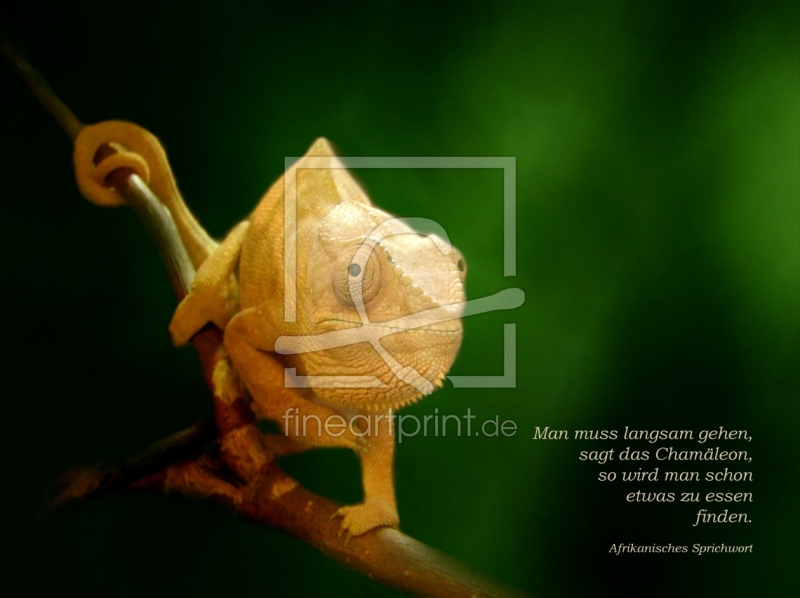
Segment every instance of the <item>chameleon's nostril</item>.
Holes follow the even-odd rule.
[[[463,259],[459,259],[457,263],[457,268],[458,266],[459,271],[463,272],[465,268],[465,263]]]

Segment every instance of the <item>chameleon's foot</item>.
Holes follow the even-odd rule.
[[[201,286],[200,288],[194,287],[178,306],[169,325],[169,330],[174,346],[181,346],[187,344],[195,334],[209,322],[213,322],[220,330],[224,331],[226,324],[230,319],[235,305],[222,293],[216,293]]]
[[[339,516],[343,517],[340,534],[346,532],[346,542],[350,537],[361,535],[374,528],[385,526],[396,528],[399,524],[399,517],[395,505],[387,499],[374,498],[361,504],[341,507],[334,514],[331,519]]]
[[[192,337],[210,321],[223,332],[228,323],[238,310],[238,286],[233,275],[243,240],[250,223],[246,221],[236,226],[225,239],[198,268],[189,293],[181,302],[176,310],[169,327],[170,334],[175,345],[180,346],[189,342]]]

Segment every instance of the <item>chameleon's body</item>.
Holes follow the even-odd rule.
[[[274,452],[293,452],[315,446],[337,446],[355,449],[361,457],[365,500],[362,504],[340,509],[343,528],[354,536],[379,526],[399,524],[394,494],[392,411],[439,387],[456,356],[461,339],[460,315],[466,266],[456,249],[443,254],[439,238],[417,234],[403,223],[384,224],[393,217],[375,208],[333,153],[327,140],[321,139],[269,189],[249,219],[239,224],[219,246],[197,224],[176,192],[165,189],[163,201],[170,209],[198,270],[189,296],[179,305],[169,329],[176,344],[183,344],[210,321],[224,331],[224,343],[236,371],[252,398],[258,416],[280,422],[287,437],[268,436],[268,445]],[[365,332],[363,340],[320,349],[315,343],[324,333],[357,328]],[[404,316],[430,312],[433,307],[442,317],[411,328],[392,322]],[[276,352],[276,340],[289,337],[307,343],[305,350],[283,355]],[[287,383],[287,369],[326,383],[300,389]],[[78,139],[76,148],[113,140],[113,122],[108,130],[93,132],[89,141]],[[295,289],[287,288],[285,246],[295,257]],[[324,423],[359,418],[363,434],[353,425],[330,434]],[[296,226],[285,228],[286,198],[296,207]],[[377,376],[376,384],[353,386],[347,377]],[[150,165],[150,177],[171,176],[165,161],[162,167]],[[286,244],[285,231],[297,233]]]

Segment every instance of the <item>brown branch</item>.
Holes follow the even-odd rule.
[[[379,583],[422,596],[445,598],[469,596],[480,597],[520,597],[524,595],[473,572],[454,559],[394,529],[382,528],[354,538],[347,542],[341,537],[339,522],[330,520],[340,505],[305,489],[272,462],[247,481],[238,480],[227,468],[227,464],[218,458],[205,455],[195,460],[173,463],[164,470],[158,470],[130,485],[128,489],[178,492],[190,498],[212,500],[259,524],[277,529],[294,536],[339,562]],[[76,496],[75,491],[86,487],[76,484],[68,490],[70,500],[78,500],[111,488],[91,488],[85,496]]]
[[[88,467],[75,468],[65,473],[56,483],[58,494],[47,506],[47,510],[63,507],[67,503],[85,499],[93,495],[125,489],[140,483],[150,476],[166,470],[171,464],[197,458],[202,451],[204,445],[215,440],[217,436],[216,428],[212,422],[202,421],[187,429],[173,434],[152,445],[137,455],[119,464],[103,469]]]
[[[377,529],[347,541],[340,538],[340,522],[330,520],[340,506],[306,490],[279,468],[273,457],[266,449],[245,395],[240,389],[223,348],[221,331],[209,324],[191,340],[199,355],[206,382],[213,396],[216,425],[201,422],[154,445],[143,454],[119,466],[103,470],[83,469],[51,503],[52,508],[102,493],[122,489],[178,492],[187,497],[215,500],[257,523],[279,529],[298,538],[343,564],[382,584],[424,596],[439,597],[502,597],[523,595],[478,575],[451,558],[393,529]],[[170,213],[141,179],[132,170],[121,168],[109,174],[106,180],[139,215],[158,248],[176,296],[180,300],[187,294],[194,270]],[[73,140],[83,126],[28,64],[7,41],[2,41],[2,50],[37,97]],[[115,152],[110,146],[103,146],[95,157],[96,164]],[[218,448],[217,455],[203,455],[202,446],[213,440]]]

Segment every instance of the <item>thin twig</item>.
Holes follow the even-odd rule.
[[[173,218],[168,209],[158,199],[144,182],[129,169],[120,167],[109,174],[105,179],[125,200],[137,213],[156,247],[167,271],[168,279],[179,303],[188,293],[195,274],[195,269],[182,242]],[[115,153],[115,149],[108,145],[100,146],[94,161],[98,163]]]
[[[84,126],[67,106],[60,100],[41,76],[21,55],[13,46],[8,39],[4,31],[0,28],[0,50],[42,105],[54,118],[70,138],[74,141]]]

